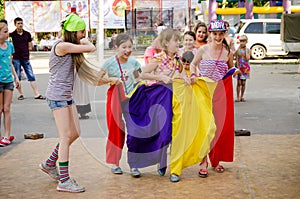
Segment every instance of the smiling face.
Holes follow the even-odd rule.
[[[133,50],[133,45],[130,39],[127,40],[123,42],[118,46],[117,47],[117,54],[119,58],[121,61],[125,61],[126,62],[131,55]]]
[[[207,35],[207,32],[206,27],[202,26],[201,26],[197,29],[196,34],[196,41],[200,42],[204,41]]]
[[[186,50],[192,50],[194,46],[195,41],[193,37],[194,36],[188,35],[190,34],[185,34],[183,40],[183,45],[185,46]]]
[[[211,41],[213,44],[220,45],[222,44],[223,40],[225,37],[225,32],[223,31],[215,31],[210,33]]]

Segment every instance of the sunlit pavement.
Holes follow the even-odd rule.
[[[300,149],[300,114],[297,114],[300,110],[300,75],[296,73],[299,64],[268,64],[262,63],[251,65],[251,79],[247,81],[246,96],[246,102],[235,103],[235,119],[236,129],[246,128],[252,132],[251,136],[243,137],[235,137],[235,160],[231,163],[224,163],[225,172],[220,174],[209,168],[209,177],[204,179],[198,177],[198,165],[183,170],[180,183],[170,183],[169,178],[169,169],[165,177],[158,176],[155,166],[140,170],[144,173],[140,179],[130,177],[126,156],[126,146],[124,150],[121,165],[125,173],[120,176],[112,175],[109,166],[105,164],[105,146],[107,130],[105,124],[105,109],[106,87],[90,87],[90,93],[92,108],[90,120],[81,120],[81,138],[72,145],[70,155],[70,174],[81,185],[86,186],[86,192],[80,194],[60,193],[55,190],[57,183],[39,170],[38,164],[48,156],[58,141],[57,132],[53,118],[45,101],[33,100],[32,91],[27,82],[22,83],[24,90],[25,100],[21,101],[17,100],[17,91],[14,92],[12,108],[12,133],[16,138],[12,145],[0,149],[0,198],[124,198],[235,198],[300,198],[300,174],[299,169],[300,161],[299,157]],[[48,53],[40,54],[32,54],[32,64],[35,71],[40,92],[44,94],[48,81]],[[24,133],[40,132],[45,134],[45,138],[36,140],[24,140]],[[114,51],[110,51],[105,54],[105,58],[113,55]],[[142,62],[142,52],[135,56]],[[92,55],[90,59],[96,59],[96,55]],[[42,70],[38,74],[36,70]]]

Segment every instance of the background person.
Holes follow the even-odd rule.
[[[34,99],[39,99],[43,100],[46,98],[39,93],[37,85],[35,76],[33,72],[32,67],[29,60],[29,52],[32,48],[32,38],[29,32],[25,31],[23,28],[23,22],[22,18],[18,17],[14,19],[14,24],[16,27],[15,31],[14,31],[9,35],[12,39],[13,44],[15,49],[15,53],[13,55],[13,62],[15,69],[16,72],[18,76],[19,80],[21,80],[21,68],[22,66],[24,70],[31,87],[33,89],[34,95]],[[23,92],[22,90],[21,83],[20,85],[17,89],[19,94],[18,100],[23,100],[24,98]]]
[[[239,101],[244,102],[245,100],[244,95],[246,88],[246,80],[250,78],[250,64],[249,60],[250,60],[251,51],[250,49],[246,47],[247,41],[248,39],[246,35],[241,35],[240,40],[239,38],[240,44],[240,45],[236,52],[236,65],[240,72],[239,74],[235,76],[237,80],[236,91],[237,96],[236,101],[239,102]]]
[[[207,44],[208,34],[207,27],[205,23],[203,22],[199,22],[194,28],[194,32],[196,35],[196,41],[194,45],[194,47],[198,49],[200,47],[206,44]]]
[[[11,111],[10,113],[12,100],[14,85],[14,77],[15,79],[16,87],[20,86],[19,85],[19,80],[14,69],[12,62],[12,55],[14,52],[14,48],[12,44],[8,40],[9,33],[7,23],[3,22],[0,22],[0,52],[1,56],[0,63],[1,68],[0,69],[0,125],[2,121],[1,117],[3,114],[3,118],[4,130],[5,134],[3,138],[0,131],[0,146],[5,146],[10,145],[14,138],[15,137],[10,135],[11,125]]]
[[[87,114],[91,112],[91,107],[88,86],[85,82],[81,81],[77,73],[75,72],[74,82],[73,93],[74,100],[76,105],[77,111],[79,115],[79,119],[89,119],[89,117]]]

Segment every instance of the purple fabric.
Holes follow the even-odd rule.
[[[234,71],[235,73],[236,68],[234,67],[233,67],[229,70],[228,71],[224,77],[222,78],[223,80],[229,76],[233,75]]]
[[[153,84],[155,85],[147,86],[143,85],[138,88],[127,104],[123,106],[124,110],[123,114],[125,118],[127,131],[128,162],[130,168],[141,168],[153,165],[159,163],[161,168],[166,166],[167,162],[167,149],[171,141],[172,123],[172,85],[158,84]]]

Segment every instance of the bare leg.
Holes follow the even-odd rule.
[[[38,91],[37,85],[36,81],[30,81],[30,84],[32,88],[34,93],[34,97],[38,97],[40,94]]]
[[[2,94],[5,92],[0,92],[0,128],[1,130],[1,125],[2,119],[1,121],[2,117],[3,109],[4,109],[3,98],[4,95]],[[1,131],[0,133],[0,141],[2,137],[1,135]]]
[[[235,100],[240,101],[241,97],[240,99],[241,85],[241,80],[238,80],[236,89],[237,95],[237,99]]]
[[[73,105],[66,107],[54,110],[53,113],[58,130],[60,143],[58,154],[58,162],[65,162],[69,160],[69,148],[72,143],[79,137],[80,133],[80,129],[78,115],[76,107],[77,106],[73,104]]]
[[[4,123],[5,137],[9,139],[10,138],[11,122],[11,114],[10,110],[12,101],[13,91],[11,90],[4,90],[4,108]]]
[[[21,80],[19,86],[17,89],[17,90],[19,94],[20,95],[18,96],[23,95],[21,83]]]
[[[241,100],[244,101],[245,99],[244,98],[244,94],[246,87],[246,80],[241,80]]]

